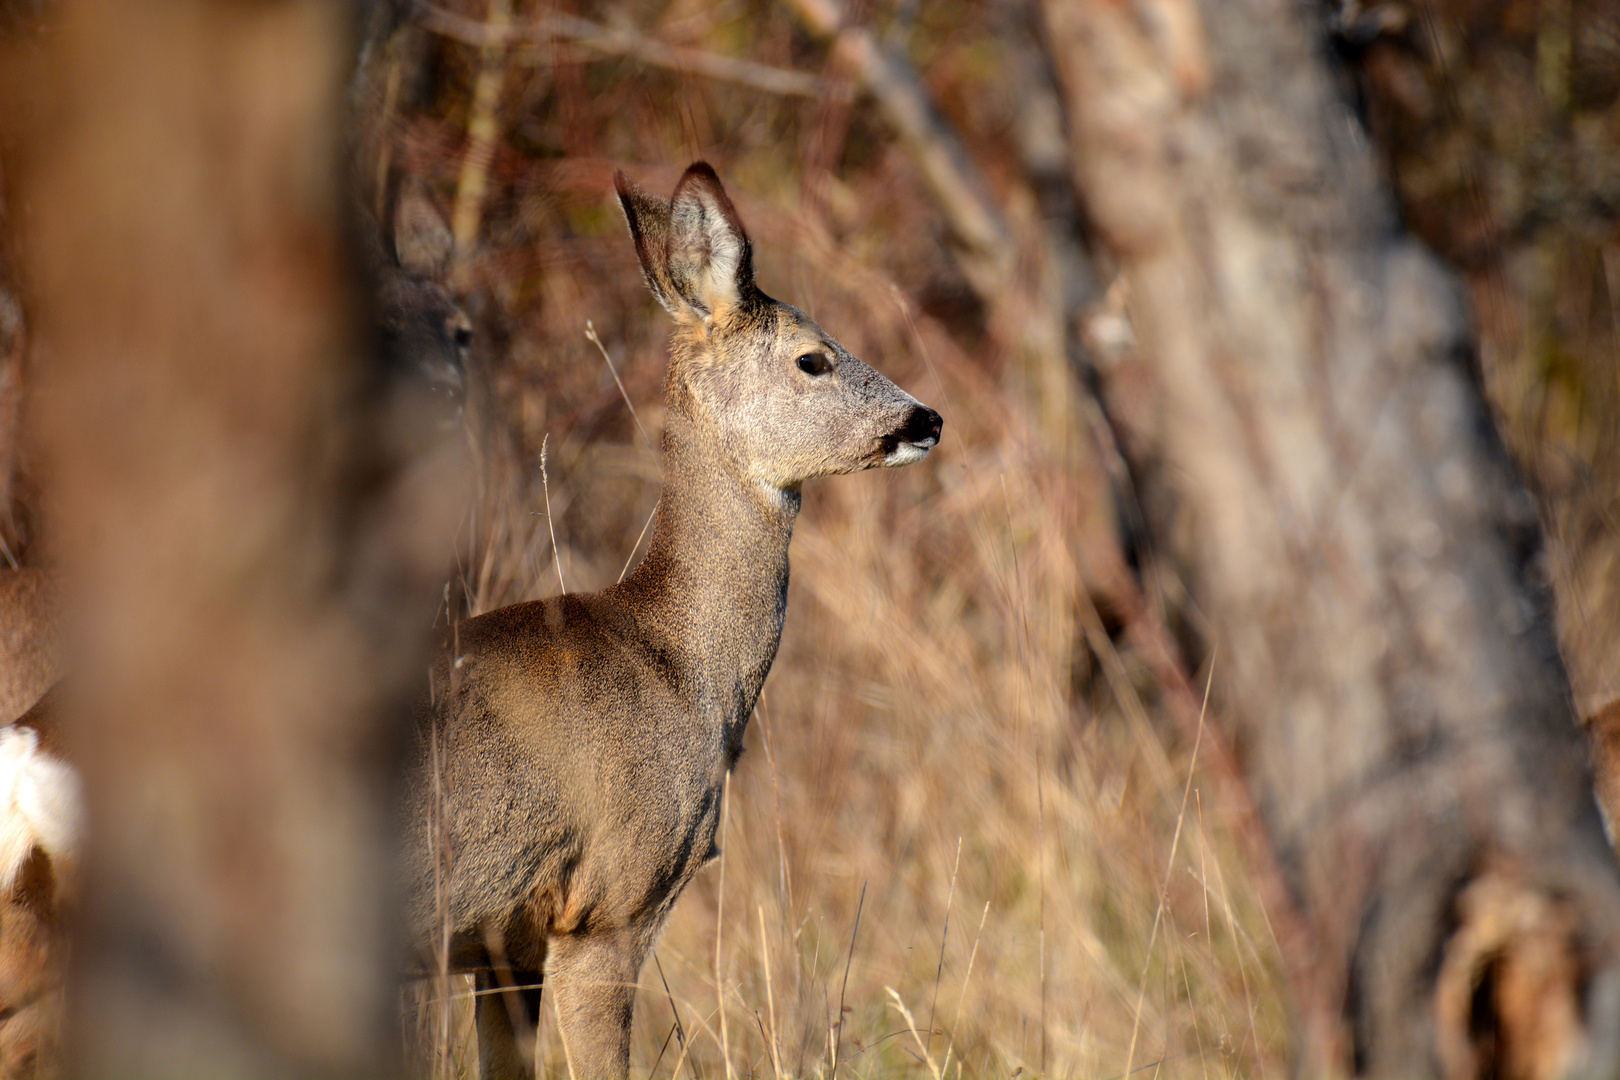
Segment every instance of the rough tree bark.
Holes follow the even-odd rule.
[[[1510,448],[1537,500],[1554,568],[1560,638],[1580,712],[1593,738],[1600,792],[1612,823],[1620,820],[1620,382],[1613,373],[1620,340],[1620,5],[1611,0],[1485,4],[1426,0],[1411,5],[1367,7],[1349,2],[1332,8],[1337,42],[1352,64],[1370,128],[1412,230],[1462,273],[1478,315],[1479,355],[1485,389]]]
[[[1047,2],[1049,38],[1066,89],[1076,186],[1120,270],[1140,348],[1133,359],[1153,382],[1156,406],[1147,422],[1122,437],[1146,497],[1155,546],[1187,579],[1198,633],[1214,657],[1215,692],[1307,932],[1285,945],[1299,1008],[1303,1075],[1612,1076],[1620,1067],[1620,878],[1598,827],[1569,687],[1556,647],[1533,507],[1509,470],[1469,368],[1469,323],[1461,285],[1401,230],[1366,143],[1327,66],[1326,31],[1295,4],[1248,0],[1201,8],[1188,0]]]
[[[396,945],[390,913],[393,758],[404,696],[419,691],[426,655],[410,649],[431,627],[445,514],[420,492],[455,490],[448,476],[414,487],[400,479],[406,436],[389,427],[348,244],[340,103],[353,52],[344,6],[316,0],[131,4],[89,0],[53,7],[54,28],[10,50],[0,83],[9,186],[36,346],[32,411],[42,451],[49,547],[66,579],[72,645],[60,720],[70,758],[84,773],[91,832],[71,993],[70,1072],[93,1077],[396,1076]]]

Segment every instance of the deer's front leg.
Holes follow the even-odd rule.
[[[554,988],[560,1035],[573,1080],[620,1080],[628,1075],[633,1001],[636,981],[645,951],[629,931],[604,934],[573,935],[552,939],[547,979]]]

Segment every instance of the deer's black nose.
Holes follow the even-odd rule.
[[[943,421],[939,414],[926,406],[918,405],[912,411],[901,434],[904,440],[917,445],[932,446],[939,442]]]

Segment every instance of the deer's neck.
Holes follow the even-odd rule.
[[[666,414],[662,490],[649,553],[623,586],[652,624],[654,635],[672,648],[685,692],[701,701],[700,712],[721,724],[730,758],[740,750],[742,732],[776,653],[783,627],[789,571],[788,548],[800,503],[799,493],[766,490],[738,473],[706,430],[673,406]]]

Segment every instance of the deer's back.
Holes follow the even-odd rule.
[[[717,725],[703,717],[705,694],[688,675],[696,667],[669,649],[661,628],[638,616],[619,591],[559,597],[497,610],[459,625],[435,673],[436,707],[424,713],[411,801],[412,881],[433,889],[432,850],[449,851],[448,865],[441,864],[437,897],[418,890],[411,913],[420,940],[450,920],[456,964],[468,964],[480,954],[488,925],[501,925],[509,942],[587,928],[630,927],[667,905],[712,852],[722,771]],[[426,825],[435,807],[443,807],[437,835]],[[509,924],[514,919],[532,924],[528,932]]]

